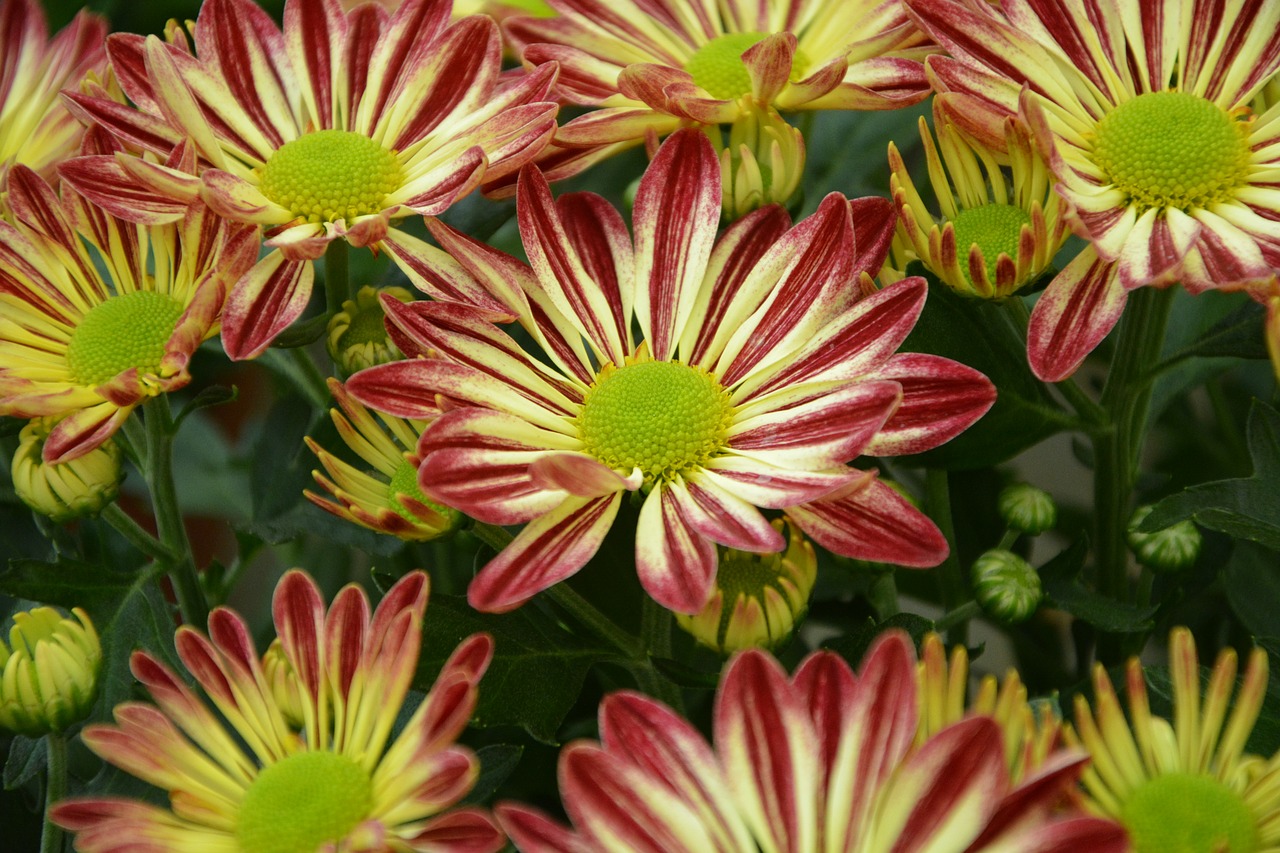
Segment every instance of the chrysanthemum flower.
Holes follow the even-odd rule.
[[[881,265],[894,223],[888,202],[829,195],[814,215],[791,229],[780,207],[765,208],[741,220],[715,241],[720,211],[720,168],[710,143],[702,133],[686,129],[668,139],[641,181],[634,209],[634,242],[619,215],[598,195],[573,193],[554,202],[542,173],[528,167],[519,179],[518,218],[531,268],[436,223],[434,234],[475,279],[508,288],[503,296],[545,354],[545,363],[467,306],[421,301],[406,305],[384,300],[395,342],[411,359],[364,370],[347,381],[350,394],[372,407],[403,417],[435,418],[419,443],[423,492],[488,524],[529,524],[470,584],[469,599],[480,610],[507,610],[577,571],[597,550],[628,492],[643,498],[636,537],[636,566],[648,594],[669,610],[697,613],[707,601],[717,568],[716,545],[756,552],[782,551],[786,543],[757,508],[784,509],[813,540],[836,552],[916,566],[937,564],[947,546],[931,522],[870,473],[845,466],[860,454],[910,453],[939,444],[974,422],[994,401],[991,383],[971,369],[935,356],[893,354],[916,320],[927,291],[918,277],[859,301],[858,283]],[[644,341],[633,340],[633,319]]]
[[[940,223],[932,216],[916,188],[894,143],[890,142],[891,191],[900,214],[898,236],[937,278],[959,293],[985,298],[1005,298],[1030,283],[1049,266],[1069,233],[1046,168],[1024,125],[1010,118],[1005,121],[1003,158],[1009,161],[1008,175],[997,161],[995,153],[964,139],[944,112],[936,109],[934,115],[938,143],[936,147],[923,117],[918,121],[932,187],[941,211]]]
[[[34,172],[19,164],[9,174],[10,223],[0,221],[0,414],[26,418],[61,416],[45,443],[42,457],[49,463],[65,462],[90,452],[112,435],[140,402],[187,385],[189,360],[201,342],[217,333],[219,317],[230,285],[252,265],[256,252],[255,229],[222,220],[197,202],[189,206],[180,221],[150,227],[122,221],[93,206],[65,186],[61,198]],[[108,151],[114,143],[101,131],[90,131],[84,150]]]
[[[550,19],[516,18],[507,22],[507,33],[520,48],[526,66],[560,63],[558,93],[570,103],[601,108],[565,123],[555,137],[559,150],[549,150],[545,165],[550,180],[572,175],[619,151],[692,124],[731,124],[761,106],[784,112],[796,110],[881,110],[909,106],[929,94],[921,59],[935,47],[914,28],[897,0],[777,0],[687,4],[630,0],[546,0],[559,15]]]
[[[128,34],[112,35],[108,49],[123,88],[138,110],[103,97],[69,95],[82,115],[103,124],[129,144],[164,157],[189,138],[202,164],[199,177],[129,159],[77,161],[62,168],[62,176],[117,215],[164,218],[167,198],[187,199],[198,191],[221,216],[267,227],[269,252],[233,288],[223,321],[223,343],[231,358],[255,357],[304,310],[312,288],[314,262],[334,239],[387,252],[415,284],[435,296],[470,298],[491,311],[501,308],[482,294],[445,294],[420,272],[432,248],[391,223],[411,214],[438,214],[481,183],[510,173],[538,153],[554,132],[556,105],[543,100],[555,76],[554,65],[499,89],[501,39],[493,20],[477,15],[449,25],[450,0],[408,0],[392,15],[376,4],[364,4],[345,14],[335,0],[288,0],[282,33],[266,12],[249,0],[206,0],[194,27],[194,57],[181,30],[170,28],[170,42]]]
[[[97,695],[102,662],[101,645],[96,631],[86,612],[77,607],[67,618],[50,606],[15,613],[7,644],[0,639],[0,728],[34,737],[53,732],[63,732],[88,716]]]
[[[967,651],[960,645],[954,646],[949,661],[942,639],[931,632],[923,641],[917,672],[919,687],[919,721],[915,741],[918,746],[960,720],[975,715],[991,716],[999,725],[1003,736],[1004,751],[1010,782],[1016,784],[1042,766],[1060,746],[1061,722],[1045,702],[1033,707],[1028,700],[1028,693],[1016,670],[1010,669],[1001,681],[991,674],[983,676],[973,697],[969,698],[970,667]]]
[[[409,691],[418,658],[429,585],[425,573],[412,572],[390,589],[371,617],[368,597],[357,585],[346,586],[326,612],[317,586],[297,569],[286,574],[276,588],[272,610],[283,653],[302,687],[304,722],[299,732],[288,724],[266,678],[247,625],[234,612],[220,607],[210,615],[208,636],[187,625],[176,632],[177,654],[213,704],[212,709],[178,675],[145,652],[134,652],[131,669],[157,703],[127,702],[115,707],[115,724],[90,726],[82,733],[84,742],[107,761],[168,793],[170,808],[116,797],[64,800],[51,811],[55,822],[77,833],[76,848],[87,853],[114,851],[137,853],[346,850],[497,851],[504,839],[485,811],[453,807],[472,787],[480,769],[475,754],[454,742],[475,708],[478,682],[489,662],[493,640],[481,633],[463,641],[394,740],[390,736]]]
[[[1073,213],[1074,228],[1091,243],[1049,286],[1033,310],[1028,341],[1031,368],[1043,379],[1054,382],[1069,376],[1118,321],[1131,288],[1180,282],[1194,294],[1209,288],[1244,287],[1269,279],[1280,267],[1280,196],[1274,182],[1280,163],[1280,105],[1254,116],[1247,105],[1280,67],[1280,5],[1268,0],[1174,0],[1140,3],[1094,0],[1033,4],[1022,0],[997,6],[963,0],[904,0],[919,22],[952,56],[930,58],[928,65],[952,121],[986,143],[999,148],[1001,121],[1018,112],[1027,121]]]
[[[82,10],[67,27],[49,40],[45,15],[38,0],[1,0],[0,5],[0,119],[0,191],[4,189],[6,172],[16,163],[24,164],[48,180],[54,180],[56,163],[76,153],[84,128],[68,111],[58,96],[63,87],[73,86],[92,71],[101,74],[108,63],[104,44],[108,26],[101,17]],[[0,211],[4,205],[0,194]]]
[[[771,656],[758,650],[745,651],[730,662],[719,684],[713,718],[714,748],[695,728],[662,703],[633,692],[608,695],[600,707],[600,743],[577,741],[563,748],[559,764],[560,792],[574,831],[521,804],[499,804],[497,816],[520,850],[530,853],[601,851],[664,853],[848,850],[870,853],[907,850],[1040,853],[1069,850],[1109,853],[1126,849],[1123,831],[1112,822],[1053,810],[1080,772],[1083,755],[1063,752],[1017,786],[1009,784],[998,724],[980,715],[946,727],[913,748],[917,716],[912,650],[905,636],[894,632],[876,642],[856,676],[842,659],[827,651],[809,656],[791,678]]]
[[[1238,853],[1274,850],[1280,845],[1280,753],[1270,761],[1243,752],[1267,693],[1267,655],[1260,647],[1250,654],[1240,689],[1232,700],[1238,662],[1232,649],[1222,651],[1203,690],[1193,636],[1186,628],[1175,628],[1170,637],[1170,665],[1173,687],[1173,724],[1151,713],[1142,667],[1136,657],[1129,662],[1126,684],[1129,712],[1128,722],[1106,672],[1099,664],[1094,673],[1094,711],[1083,697],[1077,697],[1073,727],[1066,728],[1067,740],[1089,751],[1093,762],[1083,777],[1089,810],[1118,820],[1128,829],[1135,853],[1163,853],[1174,850],[1227,850]]]
[[[426,423],[371,412],[350,396],[338,380],[329,378],[329,388],[341,410],[331,409],[332,420],[344,441],[372,470],[362,470],[328,452],[309,436],[305,438],[307,446],[318,457],[328,476],[313,470],[315,481],[334,497],[338,503],[305,490],[303,495],[313,503],[339,517],[370,529],[408,540],[427,540],[436,538],[455,528],[461,519],[459,512],[429,500],[418,487],[417,443]]]
[[[116,500],[124,474],[121,449],[113,440],[104,441],[91,451],[70,461],[59,464],[47,464],[43,458],[44,444],[58,421],[51,418],[34,418],[19,432],[19,444],[11,461],[11,477],[15,494],[29,507],[58,523],[65,523],[84,516],[95,515]]]

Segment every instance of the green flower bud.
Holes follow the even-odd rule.
[[[787,639],[804,614],[816,579],[816,557],[813,547],[795,527],[778,518],[772,525],[789,540],[785,552],[760,554],[721,548],[719,567],[712,595],[702,611],[693,615],[675,613],[677,623],[701,643],[725,655],[750,647],[773,647]]]
[[[1199,554],[1202,542],[1202,533],[1190,520],[1183,520],[1167,528],[1152,532],[1143,532],[1138,529],[1143,521],[1151,512],[1154,507],[1147,505],[1138,508],[1130,520],[1127,531],[1127,541],[1140,563],[1158,571],[1177,572],[1193,565]]]
[[[805,165],[805,147],[802,133],[773,110],[756,108],[746,113],[730,126],[728,145],[721,149],[720,156],[723,191],[723,211],[725,220],[734,221],[765,205],[773,203],[786,204],[799,188]]]
[[[380,290],[370,286],[360,288],[354,300],[343,301],[342,310],[330,318],[327,328],[327,348],[335,363],[347,373],[353,373],[364,368],[401,359],[402,355],[387,333],[384,322],[385,313],[379,300],[380,294],[384,293],[404,303],[413,302],[413,296],[406,288],[390,287]]]
[[[1017,483],[1005,487],[998,496],[998,510],[1001,517],[1010,529],[1027,534],[1036,535],[1054,527],[1057,521],[1057,508],[1052,496],[1040,489],[1025,483]]]
[[[974,563],[971,569],[971,579],[976,599],[986,612],[1004,622],[1014,624],[1024,621],[1034,614],[1043,596],[1041,581],[1035,569],[1023,558],[1007,550],[993,549],[982,554]]]
[[[41,456],[45,442],[56,423],[54,419],[38,418],[30,421],[19,433],[19,446],[13,457],[11,471],[15,492],[26,505],[58,523],[64,523],[88,515],[95,515],[116,500],[124,476],[119,447],[110,439],[85,455],[60,464],[46,463]]]
[[[85,612],[77,607],[72,611],[74,618],[65,618],[54,608],[39,607],[15,615],[7,646],[0,640],[0,668],[3,674],[0,684],[0,726],[20,734],[37,737],[47,733],[63,731],[87,716],[95,699],[102,659],[98,636]]]

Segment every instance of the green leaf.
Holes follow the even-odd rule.
[[[317,414],[298,396],[284,396],[273,406],[253,448],[250,493],[255,521],[262,521],[276,517],[303,501],[302,490],[312,484],[310,473],[314,461],[303,441]]]
[[[1248,631],[1256,637],[1274,636],[1280,629],[1277,619],[1280,612],[1280,563],[1275,552],[1247,541],[1237,541],[1224,567],[1221,576],[1227,599],[1233,611]]]
[[[512,725],[524,728],[534,739],[555,746],[558,727],[578,698],[586,673],[595,663],[618,660],[614,652],[585,642],[531,603],[509,614],[484,614],[473,610],[461,596],[432,595],[424,624],[424,642],[415,685],[427,690],[449,656],[462,639],[481,630],[493,636],[495,643],[494,657],[479,687],[480,698],[472,724],[482,727]]]
[[[337,518],[308,502],[303,502],[284,513],[268,520],[252,522],[238,529],[272,545],[277,545],[294,541],[303,535],[314,535],[324,540],[353,548],[370,555],[389,556],[401,550],[406,543],[390,535],[378,533],[346,520]]]
[[[1024,343],[1007,309],[992,301],[961,297],[931,275],[916,261],[907,270],[912,275],[924,275],[929,282],[929,295],[921,317],[903,345],[903,351],[923,352],[948,357],[981,371],[998,387],[997,402],[980,421],[941,447],[911,458],[923,465],[956,469],[974,469],[997,465],[1055,433],[1077,425],[1073,418],[1058,407],[1043,385],[1029,370]]]
[[[509,744],[491,744],[477,749],[477,755],[481,766],[480,773],[475,784],[460,805],[477,805],[486,802],[518,766],[524,750],[522,746]]]
[[[21,786],[41,773],[46,766],[48,753],[43,738],[32,738],[16,734],[11,741],[3,773],[3,785],[5,790],[12,790]]]
[[[1280,412],[1256,400],[1250,412],[1247,429],[1247,439],[1254,471],[1250,477],[1221,480],[1190,487],[1159,502],[1140,527],[1145,531],[1161,530],[1189,517],[1204,527],[1225,533],[1237,539],[1251,540],[1274,550],[1280,550],[1280,490],[1275,487],[1280,481]]]
[[[868,649],[880,634],[893,629],[905,630],[910,636],[913,644],[918,648],[924,636],[934,628],[934,622],[924,617],[909,613],[899,613],[878,623],[868,618],[863,624],[844,634],[823,643],[822,647],[835,652],[845,659],[851,667],[857,670]]]
[[[1115,601],[1087,587],[1079,581],[1079,575],[1088,552],[1088,544],[1085,537],[1081,537],[1042,567],[1039,571],[1045,593],[1051,604],[1103,631],[1118,633],[1129,633],[1150,630],[1153,626],[1152,618],[1159,607],[1155,605],[1144,607]]]

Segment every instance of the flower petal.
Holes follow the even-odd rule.
[[[1087,247],[1058,274],[1042,294],[1032,311],[1028,329],[1028,356],[1031,368],[1037,377],[1047,382],[1057,382],[1069,377],[1118,322],[1128,296],[1117,275],[1116,264],[1102,260],[1091,247]]]
[[[878,480],[872,480],[864,487],[847,493],[841,491],[805,504],[787,508],[788,515],[816,542],[834,553],[854,558],[911,567],[930,567],[939,564],[946,556],[949,549],[945,538],[933,523],[896,491]]]

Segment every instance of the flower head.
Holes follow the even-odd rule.
[[[639,693],[621,692],[606,697],[600,708],[600,742],[575,741],[562,750],[559,767],[561,797],[575,828],[571,831],[522,804],[499,804],[498,817],[521,851],[639,851],[643,853],[699,853],[710,850],[750,853],[758,850],[961,851],[1015,850],[1026,853],[1054,850],[1120,851],[1126,848],[1123,832],[1112,822],[1053,811],[1080,772],[1082,755],[1062,752],[1017,785],[1009,784],[999,725],[988,716],[975,716],[943,728],[916,746],[917,706],[911,647],[903,634],[889,634],[876,642],[856,676],[842,659],[830,652],[813,653],[790,678],[774,658],[759,650],[743,651],[728,664],[718,689],[713,718],[714,748],[693,726],[664,705]]]
[[[1257,285],[1280,270],[1280,206],[1273,179],[1280,162],[1280,104],[1256,116],[1248,106],[1280,68],[1280,6],[1268,0],[1227,0],[1124,3],[1113,0],[995,5],[954,0],[904,0],[916,21],[952,55],[930,57],[928,66],[941,96],[941,109],[969,134],[998,150],[1003,120],[1017,113],[1027,122],[1073,216],[1073,227],[1090,245],[1054,279],[1033,310],[1028,336],[1030,364],[1040,378],[1055,382],[1070,375],[1119,320],[1129,289],[1181,282],[1189,291]]]
[[[1004,298],[1030,283],[1048,267],[1067,237],[1067,226],[1049,175],[1024,126],[1011,118],[1005,121],[1003,157],[1009,160],[1009,174],[998,164],[995,153],[965,140],[944,113],[935,109],[936,147],[923,117],[919,122],[931,185],[942,212],[941,223],[936,223],[918,192],[895,145],[890,142],[891,190],[900,213],[898,236],[925,265],[948,286],[962,294],[986,298]]]
[[[73,460],[59,464],[46,463],[43,458],[44,444],[56,423],[54,419],[34,418],[19,432],[19,446],[12,459],[11,470],[15,493],[29,507],[56,522],[61,523],[88,515],[94,515],[116,500],[124,474],[120,448],[110,439],[88,453]]]
[[[545,178],[531,167],[519,179],[518,216],[530,267],[434,222],[431,230],[462,267],[503,294],[546,357],[538,359],[467,306],[421,301],[406,305],[383,300],[406,361],[372,367],[347,381],[348,391],[367,405],[403,417],[434,418],[418,445],[422,491],[484,522],[527,526],[472,582],[468,597],[481,610],[508,610],[578,570],[598,548],[629,492],[640,502],[635,554],[641,581],[654,600],[675,611],[697,613],[707,602],[717,570],[717,545],[750,552],[781,552],[786,541],[757,508],[783,509],[812,539],[839,553],[918,566],[937,564],[947,547],[932,523],[869,473],[845,466],[859,454],[910,453],[942,442],[971,424],[992,402],[993,390],[984,376],[944,358],[893,354],[921,311],[926,286],[918,277],[860,300],[856,284],[880,266],[893,227],[886,202],[829,195],[814,215],[791,229],[781,208],[764,208],[734,224],[717,243],[721,169],[708,139],[688,129],[668,139],[640,183],[633,240],[619,215],[600,197],[580,192],[553,202]]]
[[[8,645],[0,640],[0,727],[33,737],[52,732],[60,732],[87,717],[96,696],[102,657],[98,636],[87,614],[79,608],[73,608],[73,618],[64,617],[52,607],[39,607],[14,614]]]
[[[537,67],[556,61],[563,68],[557,92],[570,103],[600,108],[565,123],[544,160],[550,181],[569,176],[618,151],[662,136],[682,126],[732,124],[759,110],[880,110],[908,106],[922,100],[929,92],[920,59],[934,48],[909,22],[898,0],[770,0],[764,3],[741,0],[690,7],[639,0],[547,0],[558,15],[550,19],[518,18],[507,21],[508,33],[521,50],[526,66]]]
[[[344,301],[341,310],[330,317],[327,327],[327,346],[330,356],[348,374],[370,366],[395,360],[403,356],[388,336],[384,322],[385,315],[378,295],[383,293],[402,302],[409,302],[413,297],[408,290],[398,287],[389,287],[381,290],[365,285],[356,294],[354,299]]]
[[[234,286],[223,323],[223,343],[233,359],[257,356],[305,307],[312,288],[313,263],[334,239],[387,252],[415,284],[435,296],[469,298],[492,311],[502,308],[480,294],[449,294],[424,268],[432,248],[393,224],[411,214],[438,214],[481,183],[511,172],[539,152],[554,130],[556,105],[542,100],[555,75],[554,66],[498,89],[502,49],[496,23],[479,15],[450,24],[450,0],[407,0],[392,14],[371,2],[344,13],[335,0],[288,0],[283,31],[252,0],[205,0],[193,29],[195,56],[181,30],[170,28],[170,42],[121,33],[109,39],[109,51],[125,92],[139,109],[89,95],[71,95],[80,113],[105,125],[129,144],[165,156],[190,142],[199,158],[199,175],[116,159],[79,160],[61,172],[97,202],[122,215],[165,218],[167,197],[185,201],[198,192],[221,216],[266,227],[269,252]]]
[[[309,437],[304,440],[319,459],[328,477],[314,470],[314,479],[336,499],[337,503],[309,491],[303,493],[311,502],[339,517],[376,531],[413,541],[435,539],[455,529],[462,519],[461,513],[426,498],[418,486],[418,468],[420,461],[415,451],[420,434],[427,424],[369,411],[350,395],[337,380],[330,378],[329,388],[340,408],[331,410],[331,418],[344,441],[372,470],[359,469],[330,453]]]
[[[188,206],[180,219],[165,225],[137,225],[104,213],[64,186],[61,198],[33,170],[17,165],[9,175],[12,222],[0,222],[0,314],[0,414],[27,418],[60,417],[43,446],[44,462],[63,463],[86,454],[107,441],[140,402],[187,385],[189,360],[197,347],[218,331],[218,321],[230,284],[252,264],[256,249],[253,228],[223,221],[198,202]],[[99,130],[86,135],[86,150],[110,151],[114,144]]]
[[[1280,842],[1280,793],[1276,770],[1280,757],[1270,760],[1244,753],[1244,747],[1258,717],[1266,690],[1268,657],[1261,648],[1250,653],[1243,681],[1232,702],[1237,666],[1234,650],[1222,651],[1203,691],[1193,637],[1186,628],[1175,628],[1170,635],[1170,666],[1173,688],[1173,723],[1152,715],[1142,667],[1136,657],[1129,662],[1127,674],[1128,722],[1107,674],[1099,664],[1094,673],[1094,711],[1084,697],[1077,697],[1073,726],[1066,729],[1067,740],[1089,751],[1093,762],[1083,777],[1087,806],[1093,812],[1118,819],[1130,833],[1134,853],[1154,853],[1175,850],[1228,850],[1237,853],[1274,849]]]
[[[788,639],[808,608],[808,601],[817,577],[817,560],[813,547],[794,525],[776,518],[771,525],[786,537],[787,549],[780,553],[759,553],[722,549],[713,594],[701,611],[692,615],[676,613],[677,624],[704,644],[726,655],[751,647],[772,647]]]
[[[119,798],[72,799],[55,805],[51,818],[77,834],[77,848],[86,852],[140,850],[246,850],[274,852],[326,849],[497,851],[503,837],[482,810],[452,807],[474,784],[479,768],[475,754],[454,742],[475,708],[477,683],[488,665],[493,643],[486,635],[473,635],[458,647],[425,697],[393,740],[391,734],[408,694],[417,663],[427,594],[427,575],[414,571],[391,588],[372,614],[366,593],[352,584],[341,591],[326,613],[316,584],[304,572],[288,571],[276,588],[272,610],[282,652],[302,691],[301,729],[295,727],[278,704],[243,619],[222,607],[210,614],[208,636],[186,625],[176,633],[178,655],[214,707],[210,708],[182,678],[145,652],[134,652],[131,669],[157,703],[127,702],[115,708],[115,724],[87,726],[83,741],[107,761],[168,793],[170,808]]]
[[[45,15],[39,0],[1,0],[0,7],[0,79],[0,212],[4,211],[3,194],[6,173],[15,164],[25,165],[49,181],[56,180],[55,165],[77,151],[84,128],[68,111],[58,95],[63,88],[73,86],[90,73],[103,74],[107,63],[105,44],[108,23],[100,17],[84,10],[66,27],[49,40]]]

